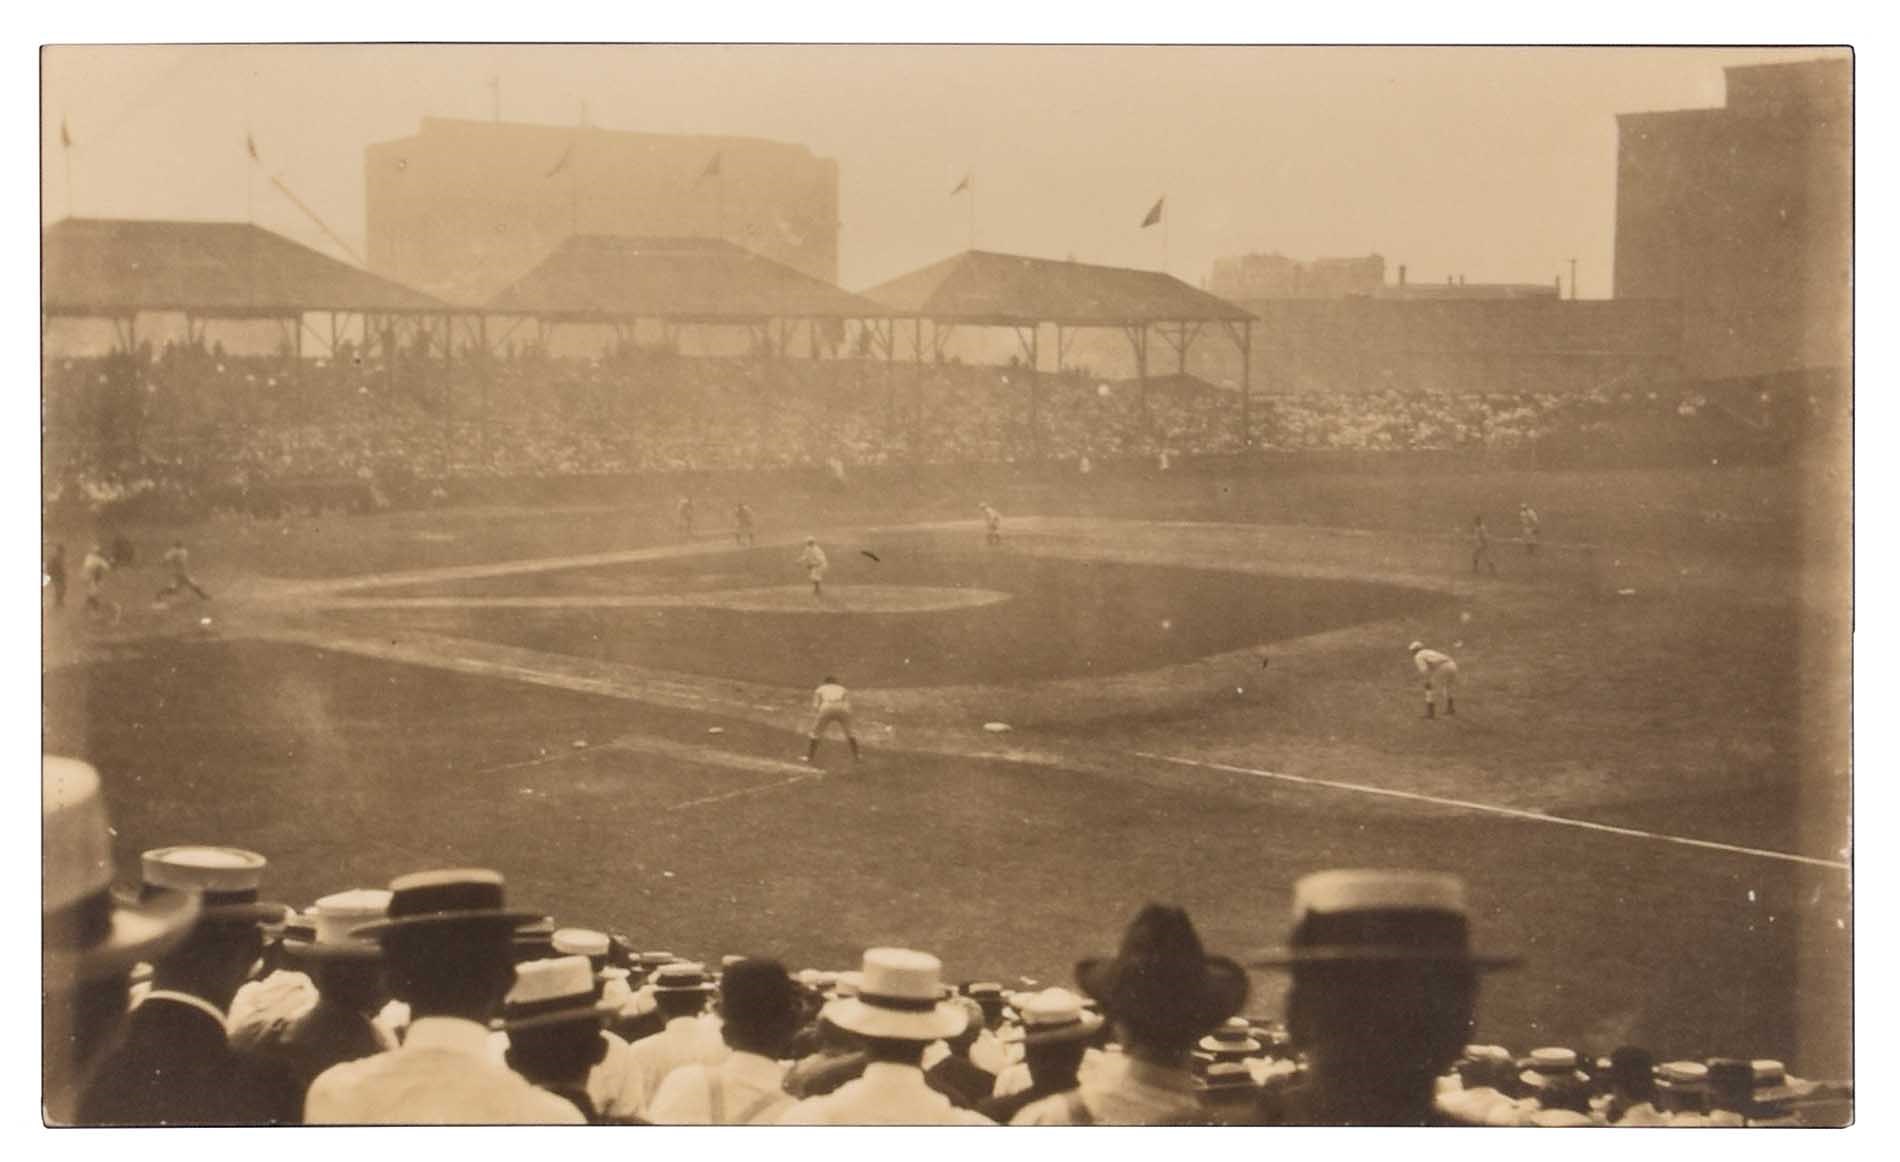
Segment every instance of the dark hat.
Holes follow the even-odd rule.
[[[1516,966],[1521,961],[1515,956],[1472,952],[1463,880],[1447,874],[1398,870],[1330,870],[1303,876],[1294,886],[1293,927],[1289,946],[1266,950],[1251,959],[1259,967],[1292,968],[1323,963],[1449,963],[1489,970]]]
[[[797,1021],[801,1003],[797,986],[781,964],[772,960],[743,958],[725,968],[719,984],[719,1006],[722,1019],[731,1027],[751,1030]]]
[[[543,918],[533,911],[506,908],[503,876],[491,870],[466,868],[420,872],[398,877],[390,882],[391,895],[387,920],[358,927],[353,933],[362,939],[384,939],[394,932],[405,929],[454,924],[501,924],[511,928]]]
[[[1117,955],[1111,958],[1088,958],[1077,963],[1074,976],[1084,992],[1100,1001],[1109,1016],[1137,1020],[1147,1028],[1190,1036],[1202,1034],[1238,1011],[1245,1001],[1250,986],[1244,969],[1230,958],[1207,955],[1186,911],[1177,907],[1149,903],[1130,922]]]
[[[269,862],[262,854],[237,848],[202,845],[182,845],[149,850],[141,854],[142,895],[148,897],[163,893],[184,892],[198,896],[201,904],[198,923],[282,925],[291,911],[285,904],[260,900],[261,878]]]
[[[197,895],[181,891],[152,893],[134,901],[112,893],[111,830],[97,772],[88,764],[70,758],[43,756],[42,823],[42,962],[46,988],[56,991],[63,981],[101,979],[125,971],[138,962],[153,960],[186,937],[199,913],[200,901]]]
[[[1750,1060],[1717,1058],[1708,1061],[1708,1077],[1711,1105],[1715,1108],[1741,1112],[1749,1109],[1754,1089],[1754,1071]]]

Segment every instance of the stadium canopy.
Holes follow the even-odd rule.
[[[309,312],[442,313],[453,308],[430,296],[352,266],[250,223],[68,218],[43,231],[42,308],[47,315],[70,317],[124,317],[146,312],[183,313],[199,317],[228,319],[293,317]]]
[[[1015,330],[1031,369],[1039,367],[1040,327],[1046,323],[1055,327],[1058,367],[1066,360],[1069,330],[1084,328],[1117,329],[1129,338],[1140,378],[1142,417],[1146,425],[1149,339],[1156,332],[1176,352],[1179,372],[1185,374],[1189,348],[1209,323],[1222,327],[1241,353],[1243,368],[1240,419],[1244,447],[1250,443],[1250,360],[1252,315],[1241,307],[1198,289],[1166,273],[971,250],[885,282],[864,292],[894,315],[914,320],[916,342],[921,358],[923,322],[929,321],[937,354],[957,325],[1004,327]],[[1031,423],[1035,426],[1035,376],[1030,376]]]
[[[786,333],[771,333],[772,324],[885,320],[890,314],[879,304],[721,239],[701,237],[635,237],[579,235],[566,239],[529,272],[491,298],[483,308],[487,314],[531,317],[544,323],[571,322],[623,325],[651,319],[668,325],[693,324],[750,327],[766,335],[775,349],[782,348]]]

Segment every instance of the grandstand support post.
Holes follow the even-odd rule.
[[[1223,325],[1241,357],[1240,400],[1241,450],[1246,451],[1252,449],[1251,406],[1251,322],[1238,322],[1223,319]]]
[[[294,330],[295,336],[293,346],[292,382],[300,385],[302,378],[304,355],[304,346],[303,342],[304,324],[303,318],[301,313],[294,318]]]
[[[1145,444],[1151,430],[1151,425],[1148,401],[1148,328],[1146,322],[1138,325],[1125,325],[1124,329],[1133,347],[1137,365],[1139,416],[1142,436]]]

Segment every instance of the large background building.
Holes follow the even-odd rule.
[[[458,303],[481,303],[546,257],[565,237],[582,234],[663,237],[719,237],[834,284],[838,274],[838,166],[802,146],[751,138],[647,134],[598,129],[430,118],[415,136],[369,145],[365,154],[369,267],[378,274]]]
[[[1725,107],[1625,114],[1620,117],[1614,291],[1616,298],[1675,299],[1681,303],[1684,371],[1691,378],[1716,379],[1845,366],[1849,363],[1851,287],[1851,62],[1844,59],[1728,68]]]

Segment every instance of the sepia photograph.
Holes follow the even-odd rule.
[[[1856,48],[1843,44],[1367,45],[950,43],[46,43],[38,46],[40,1122],[47,1127],[507,1126],[1840,1127],[1855,1124],[1853,669]]]

